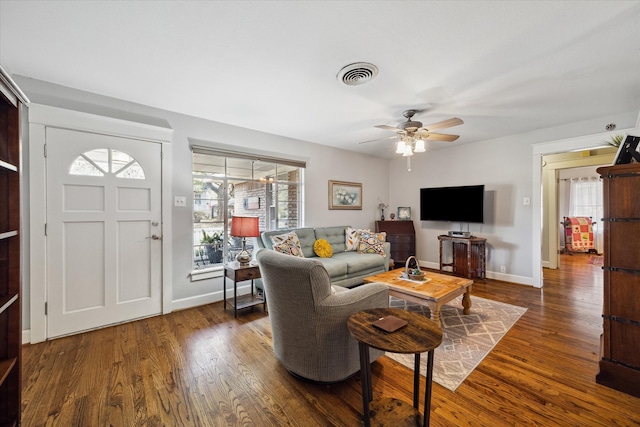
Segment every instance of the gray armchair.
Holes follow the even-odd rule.
[[[262,276],[272,330],[274,352],[276,357],[292,375],[317,382],[336,382],[346,379],[360,370],[358,343],[350,334],[347,328],[347,319],[354,313],[368,308],[389,307],[388,286],[378,283],[367,284],[349,289],[331,285],[328,273],[323,265],[318,261],[282,254],[272,250],[262,249],[257,252],[256,257]],[[369,360],[373,361],[385,353],[371,348]]]

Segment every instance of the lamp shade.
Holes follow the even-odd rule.
[[[248,217],[234,216],[232,219],[230,235],[237,237],[259,237],[259,217]]]

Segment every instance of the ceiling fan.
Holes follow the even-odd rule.
[[[404,111],[403,115],[407,120],[398,124],[396,127],[385,125],[377,125],[376,128],[393,131],[397,135],[385,139],[398,138],[396,153],[406,156],[411,156],[415,152],[425,152],[424,140],[431,140],[448,142],[452,142],[458,139],[458,135],[435,133],[432,131],[447,128],[463,124],[464,122],[458,118],[453,118],[438,122],[427,126],[423,126],[422,122],[412,120],[413,116],[421,110],[410,109]],[[366,141],[364,143],[369,142],[374,141]]]
[[[453,118],[438,122],[427,126],[423,126],[422,122],[412,120],[413,116],[421,111],[414,109],[404,110],[403,115],[407,120],[399,124],[395,127],[386,125],[378,125],[374,127],[392,131],[397,135],[382,139],[388,139],[397,138],[396,153],[407,157],[407,170],[411,170],[409,157],[416,153],[425,152],[424,140],[430,140],[452,142],[458,139],[458,135],[435,133],[432,131],[447,128],[463,124],[463,120],[457,118]],[[364,143],[368,142],[379,141],[380,139],[362,142]]]

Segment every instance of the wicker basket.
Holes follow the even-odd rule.
[[[410,256],[407,260],[405,264],[405,276],[412,280],[416,280],[420,281],[425,280],[425,273],[421,271],[420,272],[419,274],[413,274],[414,269],[409,268],[411,259],[413,259],[414,260],[416,265],[416,269],[419,269],[419,265],[417,260],[414,256]]]
[[[408,274],[409,279],[414,280],[421,281],[425,279],[425,274],[423,273],[421,273],[417,275],[413,274]]]

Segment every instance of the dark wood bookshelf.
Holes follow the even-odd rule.
[[[20,263],[21,247],[20,176],[21,172],[21,153],[20,118],[22,106],[26,99],[5,71],[0,66],[0,427],[21,425],[21,361],[22,339],[21,314],[21,267]]]

